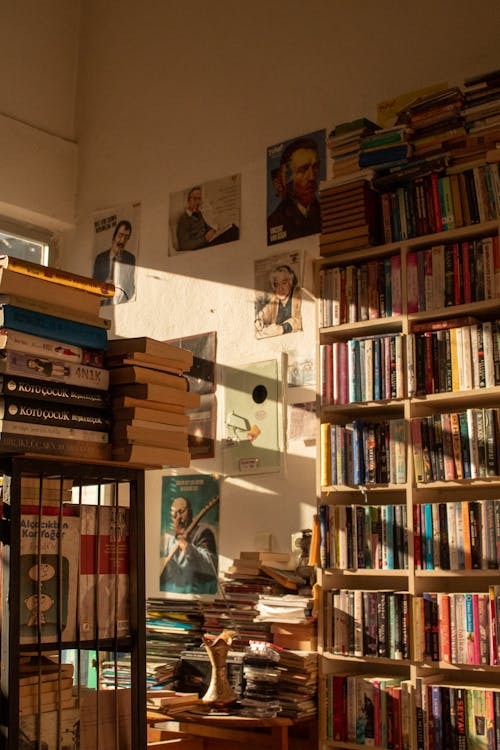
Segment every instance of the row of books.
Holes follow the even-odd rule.
[[[327,739],[337,742],[347,742],[359,745],[373,745],[384,748],[409,748],[409,740],[411,732],[411,682],[399,676],[381,674],[376,677],[372,675],[339,673],[326,675],[326,702],[327,712],[326,729]]]
[[[46,478],[40,491],[41,502],[21,506],[20,591],[20,641],[22,645],[41,643],[88,641],[97,638],[119,638],[129,635],[129,507],[74,503],[44,502],[44,494],[59,480]],[[60,491],[58,487],[54,487],[55,494]],[[23,477],[23,483],[31,478]]]
[[[395,660],[410,659],[410,607],[411,597],[409,593],[404,591],[347,589],[333,589],[324,592],[324,644],[327,651],[334,654],[346,656],[388,658]]]
[[[418,324],[418,331],[407,337],[408,388],[410,395],[422,395],[435,393],[464,391],[476,388],[489,388],[500,384],[500,325],[499,321],[471,322],[473,318],[442,320],[443,326],[436,330],[432,330],[432,325]]]
[[[359,180],[348,184],[329,187],[320,190],[320,211],[321,219],[320,252],[321,256],[329,255],[353,247],[376,244],[381,240],[380,221],[379,197],[366,180]]]
[[[407,254],[407,313],[414,313],[497,298],[500,292],[500,249],[498,236],[488,236],[482,238],[458,241],[453,243],[439,244],[420,250],[412,251]]]
[[[404,504],[390,505],[330,505],[322,504],[319,509],[321,566],[326,569],[347,570],[402,570],[408,568],[407,508]]]
[[[478,163],[474,166],[460,165],[447,167],[439,174],[435,171],[423,176],[418,176],[405,184],[381,192],[380,199],[383,242],[390,243],[425,235],[490,221],[500,219],[500,155],[490,151],[486,158],[493,161]],[[374,179],[374,185],[383,191],[386,183],[396,180],[384,177]]]
[[[441,662],[454,664],[493,666],[499,665],[500,607],[500,585],[490,585],[487,592],[462,592],[458,593],[428,592],[412,598],[412,621],[413,657],[415,661]]]
[[[471,408],[464,411],[436,414],[425,417],[415,418],[410,421],[415,479],[417,483],[461,479],[474,479],[498,476],[498,426],[499,410],[492,408]]]
[[[406,478],[405,423],[402,418],[375,422],[354,421],[345,425],[339,425],[327,422],[321,424],[320,454],[321,480],[321,487],[335,485],[363,485],[381,483],[405,484]]]
[[[481,750],[498,750],[500,746],[500,693],[496,685],[473,684],[467,685],[460,684],[456,681],[447,680],[438,674],[426,678],[417,676],[415,691],[415,709],[416,731],[421,748],[477,748]]]
[[[500,500],[492,499],[470,500],[433,503],[424,503],[414,506],[413,516],[414,520],[414,564],[416,569],[427,570],[494,570],[500,568]]]
[[[402,311],[401,282],[401,255],[395,254],[384,259],[372,260],[365,263],[324,268],[320,270],[320,298],[319,307],[320,323],[322,327],[334,326],[342,324],[400,315]]]
[[[380,335],[357,337],[344,341],[338,341],[320,345],[320,387],[322,405],[352,403],[403,398],[405,393],[403,358],[403,336],[399,334]]]

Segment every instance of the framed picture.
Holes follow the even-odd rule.
[[[241,174],[237,174],[203,183],[196,183],[188,186],[185,190],[170,194],[169,221],[169,255],[185,252],[197,250],[234,241],[239,239],[241,188]]]
[[[193,352],[193,364],[187,376],[189,382],[190,390],[200,394],[200,407],[188,410],[189,421],[188,446],[193,459],[213,458],[215,454],[216,426],[215,368],[216,352],[216,332],[198,334],[171,340],[167,342]]]
[[[160,554],[160,591],[175,594],[215,594],[217,590],[218,566],[218,540],[220,492],[220,480],[212,475],[193,474],[195,475],[165,476],[162,482]]]

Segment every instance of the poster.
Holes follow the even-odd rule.
[[[200,407],[186,411],[189,417],[188,444],[192,459],[213,458],[215,454],[216,424],[215,370],[216,350],[216,331],[174,339],[167,342],[193,353],[193,364],[187,376],[190,390],[200,394]]]
[[[303,254],[298,251],[273,256],[255,261],[255,313],[254,326],[256,338],[261,339],[302,330],[302,293],[301,284],[302,276]]]
[[[280,396],[278,363],[275,359],[256,363],[248,364],[226,369],[225,378],[224,436],[222,446],[224,472],[229,475],[236,475],[266,473],[280,470],[281,466],[279,431],[279,410]]]
[[[93,213],[94,239],[93,243],[94,257],[92,277],[101,281],[112,282],[115,286],[115,294],[113,298],[101,301],[101,305],[113,305],[126,303],[134,300],[136,295],[136,268],[138,263],[139,249],[140,203],[123,205]]]
[[[326,177],[326,130],[320,130],[270,146],[267,150],[267,244],[269,245],[321,232],[321,223],[319,196],[319,182]]]
[[[217,590],[218,564],[218,539],[220,492],[220,482],[218,477],[211,475],[193,474],[195,475],[165,476],[162,482],[160,556],[160,591],[176,594],[215,594]]]
[[[169,255],[180,253],[232,242],[239,239],[241,192],[241,174],[235,174],[230,176],[203,183],[191,184],[185,190],[170,194],[169,221]]]

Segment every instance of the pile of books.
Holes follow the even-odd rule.
[[[110,393],[112,401],[112,456],[113,460],[158,467],[169,465],[188,467],[190,463],[190,454],[188,448],[188,409],[199,406],[200,395],[189,392],[185,374],[192,367],[193,354],[168,343],[146,337],[110,340],[105,362],[109,370]]]
[[[419,159],[434,155],[442,151],[447,151],[452,153],[455,148],[464,148],[466,132],[462,112],[463,95],[459,87],[454,86],[445,90],[419,98],[398,114],[398,123],[409,127],[412,133],[411,140],[414,158]]]
[[[329,134],[327,142],[331,164],[332,183],[336,185],[343,184],[362,179],[370,179],[374,173],[373,169],[364,170],[360,169],[359,162],[360,143],[362,139],[380,130],[380,126],[367,118],[362,117],[349,121],[340,123],[333,128]]]
[[[371,189],[369,182],[363,179],[359,179],[342,185],[334,185],[334,181],[321,183],[320,190],[321,231],[320,240],[320,255],[329,255],[342,251],[377,244],[380,240],[380,211],[378,194]]]
[[[280,654],[280,676],[278,690],[279,701],[281,705],[280,716],[286,716],[295,720],[316,715],[317,711],[318,654],[311,652],[303,651],[299,653],[292,650],[282,650]]]
[[[109,459],[109,411],[107,397],[109,377],[104,365],[104,355],[107,345],[107,323],[99,316],[100,302],[114,293],[113,287],[91,279],[8,256],[3,254],[0,258],[0,425],[0,451],[49,454],[94,459]]]

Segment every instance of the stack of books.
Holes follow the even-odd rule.
[[[464,104],[462,112],[464,116],[467,133],[467,149],[478,149],[477,157],[484,156],[485,150],[495,148],[500,141],[500,69],[464,79]]]
[[[290,552],[265,551],[251,550],[249,551],[241,551],[239,558],[234,558],[232,563],[228,570],[229,573],[247,573],[251,575],[259,575],[262,566],[270,566],[278,569],[289,570],[293,570],[295,566],[295,562]]]
[[[412,154],[412,147],[410,143],[410,138],[413,131],[404,125],[397,125],[393,127],[382,129],[373,134],[363,138],[360,144],[359,164],[360,168],[372,168],[377,171],[386,169],[407,163]]]
[[[362,179],[369,179],[374,173],[370,168],[366,171],[360,169],[359,162],[359,154],[360,144],[363,138],[374,133],[379,130],[380,126],[365,117],[361,117],[347,122],[340,123],[332,129],[327,140],[327,144],[331,161],[331,168],[332,182],[338,185]]]
[[[362,179],[341,185],[335,185],[333,181],[320,183],[320,192],[321,230],[320,241],[320,254],[324,256],[351,249],[377,244],[380,240],[380,211],[378,194],[373,191],[368,181]]]
[[[279,700],[281,705],[280,716],[289,717],[294,720],[314,716],[317,712],[318,657],[315,652],[284,650],[280,652],[280,675],[278,691]]]
[[[188,448],[188,421],[187,409],[199,406],[200,396],[188,390],[188,381],[184,374],[192,367],[193,353],[145,336],[131,339],[117,339],[109,342],[105,365],[109,368],[110,392],[112,400],[112,456],[114,460],[143,465],[158,466],[172,465],[186,467],[190,465],[190,454]]]
[[[408,126],[413,134],[411,140],[413,147],[413,154],[416,159],[425,158],[446,151],[453,152],[454,148],[464,148],[466,132],[462,115],[463,95],[459,87],[455,86],[420,98],[398,113],[398,124]]]
[[[114,293],[113,286],[71,273],[3,255],[0,263],[0,451],[49,454],[94,459],[109,459],[109,411],[107,395],[109,377],[104,365],[104,355],[107,345],[107,323],[99,315],[101,301]]]

